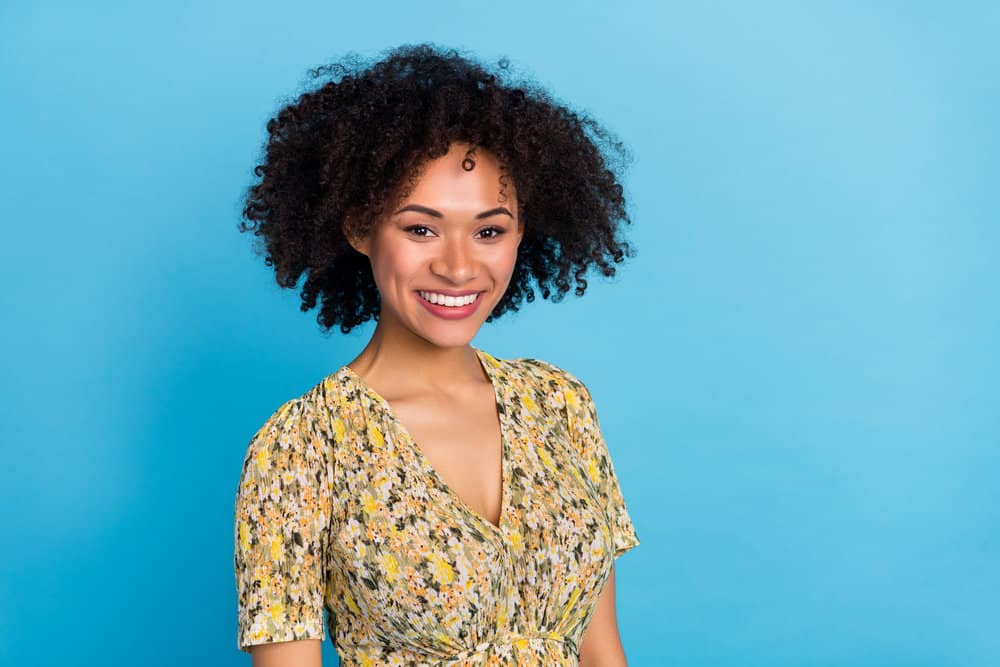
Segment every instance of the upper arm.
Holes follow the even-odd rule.
[[[327,443],[307,401],[293,398],[275,411],[252,438],[245,456],[235,502],[234,566],[238,608],[238,648],[253,655],[254,666],[290,664],[285,656],[294,656],[295,664],[319,665],[320,640],[325,640],[326,547],[332,510],[332,458],[327,453]]]
[[[613,564],[611,571],[600,596],[592,617],[582,637],[579,649],[579,667],[624,667],[627,663],[618,628],[616,613],[615,574]]]
[[[317,639],[293,640],[292,641],[257,645],[249,647],[252,658],[252,667],[322,667],[321,641]]]

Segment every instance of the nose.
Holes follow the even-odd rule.
[[[472,241],[468,239],[457,236],[446,240],[440,245],[441,253],[432,260],[430,268],[433,273],[454,284],[463,284],[476,277],[476,264],[475,249]]]

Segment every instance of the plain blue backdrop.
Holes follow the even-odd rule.
[[[591,387],[641,545],[617,561],[619,626],[631,665],[1000,665],[1000,344],[1000,47],[1000,10],[995,3],[834,2],[682,3],[579,2],[283,3],[272,2],[70,3],[4,0],[0,6],[3,260],[3,503],[0,663],[7,665],[250,665],[236,647],[232,506],[247,439],[274,409],[356,355],[372,330],[323,336],[292,290],[281,290],[235,226],[268,118],[307,83],[306,70],[352,50],[369,55],[398,44],[423,41],[470,50],[489,63],[502,56],[561,100],[601,120],[631,147],[635,159],[625,178],[637,255],[612,281],[593,276],[585,298],[533,303],[481,331],[473,343],[501,357],[536,356],[568,368]],[[334,648],[325,644],[324,664],[336,665]]]

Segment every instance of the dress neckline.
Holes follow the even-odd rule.
[[[471,345],[493,389],[497,417],[499,421],[501,437],[501,504],[498,525],[494,523],[472,508],[438,473],[404,424],[398,419],[391,405],[388,401],[364,381],[359,374],[346,364],[339,369],[338,373],[349,378],[380,407],[386,417],[402,435],[408,449],[417,460],[424,471],[433,481],[460,509],[479,523],[484,525],[491,531],[502,535],[506,532],[508,508],[510,501],[510,443],[506,418],[507,412],[504,390],[506,383],[500,375],[499,363],[497,359],[488,353]]]

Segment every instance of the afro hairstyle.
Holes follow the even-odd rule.
[[[246,190],[239,230],[256,235],[255,250],[275,272],[276,281],[282,288],[295,288],[303,274],[300,311],[307,312],[321,302],[317,320],[326,334],[337,324],[343,334],[379,315],[380,299],[368,257],[351,246],[345,233],[365,235],[389,207],[407,197],[424,162],[445,155],[454,141],[491,151],[501,165],[501,192],[510,178],[516,187],[519,220],[524,233],[508,289],[486,319],[487,323],[535,298],[534,284],[545,298],[558,303],[575,284],[575,294],[582,297],[588,285],[585,276],[593,265],[605,276],[615,276],[615,266],[636,251],[620,237],[621,223],[630,224],[619,175],[631,158],[622,142],[585,113],[571,110],[531,81],[512,79],[508,58],[501,58],[493,71],[457,49],[442,49],[426,43],[397,46],[380,53],[374,62],[350,51],[338,61],[308,71],[317,84],[283,107],[266,124],[268,136],[253,172],[259,179]]]

